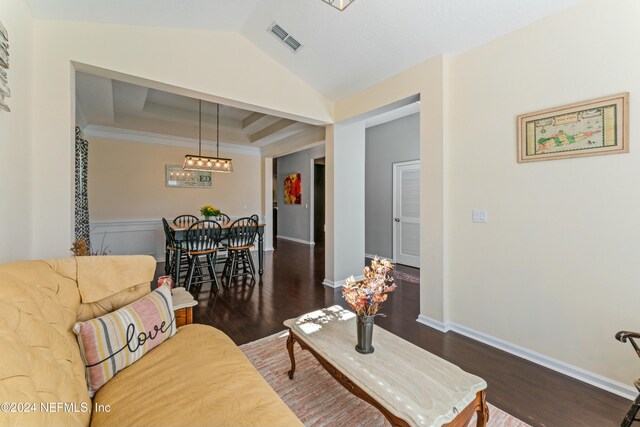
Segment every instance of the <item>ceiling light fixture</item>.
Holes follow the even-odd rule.
[[[186,155],[183,166],[183,170],[200,171],[206,171],[224,173],[229,173],[233,171],[232,160],[225,158],[219,158],[219,115],[220,105],[217,104],[216,140],[216,157],[203,156],[201,151],[202,139],[202,101],[199,99],[199,150],[198,155]]]
[[[321,0],[328,4],[340,10],[340,11],[344,11],[348,6],[352,4],[355,0]]]

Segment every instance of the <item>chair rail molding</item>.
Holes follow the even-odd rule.
[[[100,251],[107,248],[109,255],[151,255],[159,262],[165,262],[165,238],[161,218],[157,219],[136,219],[102,220],[90,221],[90,230],[92,246],[92,251]],[[264,252],[273,251],[273,247],[265,247]],[[257,242],[251,250],[257,251]],[[235,215],[232,219],[236,219]]]
[[[128,255],[141,254],[153,256],[158,261],[164,261],[164,234],[161,219],[142,219],[140,220],[113,220],[91,221],[90,223],[92,246],[92,251],[96,251],[107,250],[109,254],[116,255]]]

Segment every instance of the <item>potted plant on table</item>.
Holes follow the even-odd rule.
[[[389,292],[393,292],[396,288],[392,278],[389,273],[394,267],[387,259],[380,259],[376,256],[372,261],[370,266],[364,268],[364,280],[356,282],[353,276],[347,279],[342,292],[344,299],[356,313],[357,317],[357,344],[355,348],[359,353],[368,354],[374,351],[372,344],[372,336],[374,319],[382,305],[387,299]]]
[[[212,205],[203,205],[205,206],[201,207],[200,212],[205,219],[208,220],[212,217],[219,217],[221,213],[219,209]]]

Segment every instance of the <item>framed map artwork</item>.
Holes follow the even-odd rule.
[[[517,120],[518,134],[518,162],[525,162],[607,154],[628,153],[628,93],[624,93],[518,116]]]

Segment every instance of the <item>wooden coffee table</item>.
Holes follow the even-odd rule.
[[[458,367],[414,345],[379,327],[374,327],[373,337],[375,352],[366,355],[356,352],[356,315],[337,305],[303,315],[296,319],[285,320],[284,324],[289,330],[287,347],[291,361],[289,378],[293,379],[295,370],[294,343],[298,343],[302,349],[308,350],[333,377],[352,393],[378,408],[393,426],[467,426],[474,413],[477,413],[477,426],[485,426],[489,418],[488,408],[485,401],[486,382],[477,376],[467,373]]]

